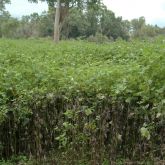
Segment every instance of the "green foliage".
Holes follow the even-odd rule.
[[[91,43],[77,42],[63,42],[57,46],[54,46],[52,42],[39,40],[38,41],[32,40],[27,41],[21,40],[14,41],[2,40],[0,42],[1,68],[0,66],[1,76],[0,82],[1,84],[1,106],[5,106],[10,101],[15,101],[13,102],[21,101],[28,98],[31,98],[34,93],[45,93],[48,91],[54,92],[59,91],[72,92],[77,90],[90,92],[95,91],[106,93],[112,95],[112,96],[124,94],[129,103],[131,100],[132,94],[137,97],[141,97],[142,99],[141,104],[152,98],[154,101],[155,106],[160,105],[164,90],[164,86],[161,85],[164,83],[164,64],[163,45],[162,41],[156,41],[152,43],[146,42],[130,42],[128,43],[120,41],[106,45],[96,45]]]
[[[0,16],[2,11],[3,12],[5,8],[5,4],[11,3],[10,2],[10,0],[1,0],[0,3]]]
[[[68,41],[62,42],[57,45],[48,40],[37,39],[19,40],[0,40],[0,155],[8,157],[12,155],[23,153],[28,156],[32,154],[42,159],[48,156],[54,156],[60,163],[76,164],[77,162],[94,164],[97,160],[100,164],[114,161],[123,157],[126,159],[131,158],[135,160],[146,158],[150,159],[154,158],[163,159],[164,152],[163,147],[165,104],[165,61],[164,38],[158,38],[151,41],[136,41],[126,42],[122,40],[118,40],[112,43],[100,44],[78,41]],[[114,160],[108,160],[110,156]],[[52,155],[50,153],[56,153]]]
[[[140,131],[141,131],[141,135],[149,140],[150,140],[150,134],[149,130],[145,127],[142,127]]]
[[[103,35],[100,33],[96,33],[96,35],[94,36],[92,35],[87,38],[87,41],[91,42],[100,43],[105,43],[110,42],[110,41],[107,36]]]
[[[101,11],[100,28],[102,29],[100,29],[103,34],[104,35],[105,35],[109,38],[118,39],[116,38],[120,37],[126,40],[129,38],[129,29],[127,29],[126,22],[125,23],[122,19],[122,17],[116,17],[114,12],[111,11],[105,8]]]
[[[16,19],[11,17],[7,18],[3,17],[5,18],[1,19],[2,21],[0,27],[0,36],[7,38],[17,38],[17,29],[19,25],[19,21]]]
[[[13,156],[9,159],[11,160],[4,161],[6,160],[0,160],[0,164],[3,165],[16,165],[20,164],[25,165],[32,165],[33,162],[28,160],[29,159],[25,156],[21,155],[17,156]]]
[[[160,35],[163,31],[163,27],[162,29],[157,26],[150,25],[146,25],[146,22],[144,17],[141,17],[137,19],[133,19],[130,23],[130,25],[131,31],[130,31],[132,39],[133,38],[138,38],[143,39],[150,38]]]
[[[120,17],[116,17],[114,12],[108,9],[98,1],[97,2],[93,1],[88,1],[87,3],[83,1],[71,1],[74,2],[70,4],[71,8],[68,7],[67,10],[65,7],[61,8],[61,21],[60,25],[61,36],[60,34],[61,39],[73,39],[71,38],[78,39],[88,39],[88,40],[101,43],[108,40],[115,40],[119,38],[122,39],[127,40],[135,38],[146,39],[155,37],[160,35],[165,34],[165,29],[157,26],[146,25],[145,18],[141,17],[137,19],[133,19],[132,21],[124,20]],[[15,18],[11,17],[9,13],[3,10],[0,14],[0,37],[7,38],[28,38],[49,37],[53,37],[54,17],[54,6],[49,6],[49,12],[44,12],[40,15],[34,13],[30,15],[24,16],[19,20]],[[56,1],[50,1],[53,3]]]
[[[66,39],[69,38],[76,38],[82,36],[86,36],[86,32],[88,27],[89,27],[89,23],[85,15],[82,11],[76,8],[75,9],[71,9],[69,13],[69,17],[68,15],[64,22],[62,29],[62,38]]]

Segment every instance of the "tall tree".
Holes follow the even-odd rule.
[[[57,0],[57,4],[55,17],[54,30],[54,40],[57,44],[59,42],[60,36],[60,10],[61,4],[60,0]]]
[[[78,7],[82,8],[84,10],[83,6],[89,6],[89,3],[91,7],[93,3],[94,4],[99,4],[101,0],[27,0],[29,1],[38,3],[38,1],[47,2],[48,6],[54,9],[57,9],[53,11],[55,11],[55,15],[54,30],[54,40],[57,44],[58,43],[60,36],[60,32],[62,28],[63,23],[66,17],[69,13],[69,8],[71,8],[75,6]]]

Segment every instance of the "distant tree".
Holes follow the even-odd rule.
[[[75,6],[80,7],[83,9],[83,6],[86,5],[88,7],[94,5],[92,4],[96,4],[100,3],[101,0],[27,0],[29,1],[38,3],[36,2],[40,1],[44,1],[47,2],[48,6],[54,9],[56,9],[55,15],[54,28],[54,40],[57,44],[58,43],[60,36],[60,32],[62,28],[63,23],[66,17],[69,13],[69,8],[71,8]]]
[[[7,19],[8,18],[10,17],[9,13],[5,11],[5,5],[11,2],[9,1],[11,0],[0,0],[0,37],[2,37],[2,32],[3,24]]]
[[[157,25],[155,26],[147,24],[149,25],[147,25],[144,17],[141,17],[137,19],[133,19],[130,23],[131,23],[131,30],[132,28],[131,33],[132,31],[131,37],[134,38],[140,38],[142,39],[154,37],[159,35],[163,34],[162,32],[162,28],[158,27]]]
[[[88,29],[90,25],[87,18],[85,13],[83,13],[80,9],[76,8],[74,8],[70,10],[69,16],[65,19],[62,29],[61,34],[62,32],[62,37],[65,39],[72,38],[76,38],[81,36],[85,37],[87,33]]]
[[[40,16],[39,27],[40,35],[41,37],[45,37],[49,36],[49,37],[53,36],[53,30],[54,16],[52,13],[48,12],[43,12]]]
[[[94,35],[95,35],[98,30],[99,18],[99,14],[98,10],[96,10],[93,8],[89,8],[86,14],[86,17],[88,21],[89,27],[88,25],[86,34],[87,36]]]
[[[10,0],[0,0],[0,14],[2,14],[2,10],[3,12],[5,8],[5,4],[10,3]]]
[[[39,32],[40,24],[40,15],[39,17],[38,13],[34,13],[28,16],[22,16],[21,20],[19,22],[19,26],[17,30],[18,34],[18,37],[28,38],[29,37],[39,37],[40,35],[40,30]]]
[[[5,11],[4,11],[2,15],[0,15],[0,37],[12,38],[16,37],[16,34],[17,28],[19,25],[19,21],[15,18],[11,17],[9,13]]]
[[[151,25],[146,25],[144,29],[143,30],[143,35],[147,37],[153,37],[157,35],[157,28]]]
[[[135,39],[136,38],[142,36],[143,36],[144,29],[146,25],[146,22],[144,17],[139,17],[141,18],[131,20],[132,35]]]
[[[81,10],[78,8],[74,8],[70,11],[69,16],[65,19],[63,28],[62,29],[62,36],[65,38],[74,38],[82,36],[82,38],[95,37],[99,35],[97,34],[103,34],[103,36],[107,36],[110,40],[111,38],[116,39],[120,37],[127,40],[129,37],[130,25],[129,21],[123,21],[121,17],[115,17],[115,14],[111,11],[107,9],[104,5],[98,5],[96,4],[91,7],[87,6],[85,12]]]
[[[109,38],[118,39],[116,38],[120,37],[124,39],[128,39],[129,35],[127,30],[129,29],[128,24],[128,22],[126,22],[122,21],[122,17],[116,17],[114,13],[114,12],[111,11],[106,8],[105,7],[102,11],[101,17],[100,20],[100,26],[102,34],[107,36]]]

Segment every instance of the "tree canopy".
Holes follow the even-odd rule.
[[[10,3],[10,0],[0,0],[0,12],[2,12],[5,8],[5,4]]]
[[[78,7],[83,10],[88,10],[92,8],[95,10],[98,10],[98,8],[101,2],[101,0],[29,0],[27,1],[38,3],[39,1],[43,2],[47,2],[48,6],[51,8],[56,8],[55,16],[54,29],[54,41],[57,42],[59,41],[61,29],[62,29],[64,20],[65,20],[66,16],[68,16],[69,10],[69,8],[74,7]],[[92,25],[93,27],[93,24]]]
[[[61,5],[60,12],[59,26],[57,27],[59,31],[59,39],[69,39],[73,38],[86,39],[90,41],[99,42],[103,40],[107,41],[107,39],[111,41],[120,38],[127,40],[134,38],[139,38],[143,39],[160,35],[165,34],[165,28],[161,28],[155,25],[156,26],[146,24],[145,18],[143,17],[137,18],[130,21],[121,19],[123,17],[117,17],[114,12],[108,9],[102,4],[100,0],[77,0],[63,1],[61,0],[60,3],[65,2],[70,2],[68,7]],[[0,1],[1,6],[0,11],[0,37],[15,38],[41,37],[53,37],[54,33],[54,29],[55,15],[57,4],[57,0],[52,1],[44,0],[29,0],[34,2],[43,1],[49,2],[49,7],[48,11],[41,14],[33,13],[30,15],[23,16],[21,19],[13,18],[10,13],[5,10],[5,4],[9,3],[9,0]]]

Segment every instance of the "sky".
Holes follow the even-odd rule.
[[[155,25],[156,24],[161,27],[165,27],[165,0],[103,0],[103,2],[106,6],[116,14],[116,16],[122,16],[123,19],[127,19],[129,20],[143,16],[145,17],[147,23]],[[27,2],[29,1],[27,0],[11,0],[11,4],[6,6],[7,10],[9,11],[12,16],[16,17],[20,17],[23,15],[28,15],[34,12],[36,12],[40,13],[47,10],[47,4],[42,2],[43,3],[36,4]]]

